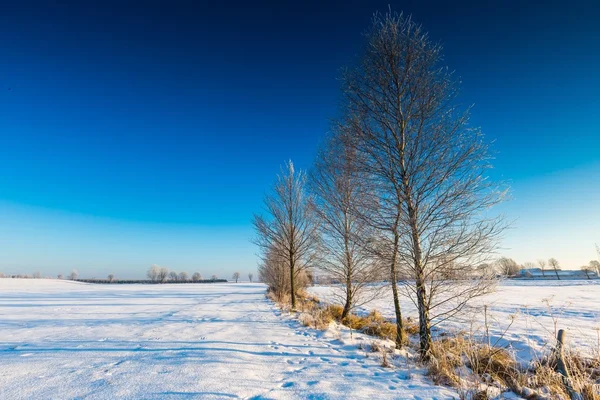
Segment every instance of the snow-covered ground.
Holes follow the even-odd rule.
[[[356,348],[357,335],[350,339],[347,331],[322,333],[302,326],[294,319],[279,312],[264,296],[265,286],[257,284],[95,285],[65,281],[0,279],[0,399],[190,399],[194,398],[311,399],[434,399],[457,398],[456,394],[448,389],[433,386],[420,373],[404,369],[388,369],[380,367],[380,359]]]
[[[480,335],[484,333],[484,305],[488,307],[488,323],[492,344],[512,347],[521,361],[529,360],[545,348],[552,346],[555,329],[566,329],[571,345],[588,353],[597,354],[600,340],[600,280],[540,281],[506,280],[499,285],[496,292],[474,300],[473,307],[460,317],[439,325],[442,331],[463,331]],[[358,312],[367,312],[375,308],[385,316],[393,318],[394,314],[391,291],[387,290],[375,300],[371,301],[359,308]],[[316,286],[308,290],[324,301],[334,302],[333,292],[336,287],[326,286]],[[416,308],[410,299],[404,297],[401,301],[404,316],[417,317]]]

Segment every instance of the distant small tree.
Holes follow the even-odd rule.
[[[536,264],[532,262],[526,262],[523,264],[524,268],[528,269],[532,269],[536,268]]]
[[[112,283],[112,281],[113,283],[115,279],[115,275],[113,274],[109,274],[108,277],[108,281]]]
[[[158,281],[165,283],[169,275],[169,271],[168,268],[164,267],[161,267],[158,273]]]
[[[174,282],[178,281],[178,277],[179,277],[178,273],[174,271],[171,271],[169,274],[169,280]]]
[[[202,277],[200,273],[199,272],[195,272],[192,276],[192,281],[194,282],[198,282],[202,280]]]
[[[38,271],[37,271],[33,273],[33,278],[36,279],[40,279],[41,277],[41,273]]]
[[[189,278],[188,277],[188,273],[184,271],[183,271],[179,273],[179,281],[186,282],[187,282]]]
[[[560,269],[559,262],[554,258],[550,258],[548,261],[548,265],[553,269],[558,280],[560,280],[560,277],[558,272]]]
[[[547,265],[545,260],[541,259],[540,258],[537,262],[539,267],[540,268],[542,272],[542,276],[545,277],[545,269],[546,265]]]
[[[248,277],[250,282],[254,281],[253,280],[253,273],[248,273]]]
[[[240,277],[240,273],[238,272],[234,272],[233,277],[232,275],[232,279],[234,279],[236,283],[237,283]]]
[[[70,280],[77,280],[78,278],[78,271],[74,269],[69,275],[68,278]]]
[[[216,281],[218,279],[217,275],[215,275],[213,274],[211,278],[212,281]]]
[[[501,257],[503,258],[498,259],[497,263],[499,271],[502,275],[507,276],[513,276],[517,275],[519,271],[519,267],[518,265],[513,259],[505,257]]]
[[[600,275],[600,261],[596,260],[592,260],[589,262],[589,266],[590,270],[595,272]]]
[[[63,278],[63,274],[58,273],[60,274],[57,275],[57,279],[62,280]]]
[[[156,265],[152,265],[148,271],[147,272],[147,276],[152,282],[156,282],[159,280],[160,268],[160,267]]]
[[[590,274],[594,272],[592,268],[589,266],[582,266],[581,269],[586,275],[587,280],[588,279],[591,279]]]

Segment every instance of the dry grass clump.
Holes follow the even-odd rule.
[[[434,342],[428,367],[430,375],[436,384],[441,384],[460,388],[469,383],[469,379],[488,384],[492,383],[501,387],[511,387],[519,380],[520,372],[516,360],[507,350],[478,343],[460,335],[455,337],[447,337]],[[471,396],[485,396],[486,391],[475,390]],[[473,375],[469,377],[465,375]]]
[[[471,340],[461,335],[454,337],[448,337],[434,342],[428,366],[429,374],[435,384],[455,387],[468,394],[463,397],[471,399],[488,399],[490,388],[503,391],[509,389],[526,399],[534,400],[551,399],[571,399],[572,395],[563,376],[556,371],[556,359],[553,354],[534,364],[527,370],[521,369],[514,357],[509,351]],[[598,384],[600,377],[600,360],[586,358],[576,354],[565,353],[565,362],[571,374],[570,384],[575,392],[580,394],[583,400],[600,400],[600,388]]]
[[[428,371],[430,376],[434,382],[439,385],[443,385],[455,387],[461,387],[462,381],[458,372],[458,368],[464,365],[463,354],[466,344],[465,339],[461,336],[450,338],[444,338],[434,342],[431,351],[431,356],[428,365]]]
[[[272,290],[268,290],[266,294],[266,297],[272,301],[278,304],[279,307],[283,309],[289,309],[290,297],[289,293],[277,292]]]
[[[551,354],[532,365],[526,380],[528,386],[542,392],[565,398],[571,398],[570,390],[567,384],[568,383],[573,391],[580,394],[583,400],[600,400],[600,359],[585,357],[576,352],[566,351],[564,355],[564,361],[568,370],[570,375],[570,379],[565,379],[561,374],[556,371],[556,367],[557,363],[555,355]]]
[[[343,307],[340,305],[332,304],[334,305],[328,305],[327,308],[332,316],[336,321],[340,321],[342,316],[343,311]]]
[[[374,310],[365,318],[365,324],[362,329],[362,332],[369,335],[378,337],[390,340],[394,340],[397,330],[396,325],[390,321],[384,318],[381,314]]]
[[[500,348],[492,347],[485,345],[468,345],[465,350],[465,354],[467,359],[467,365],[473,372],[479,376],[485,377],[489,381],[498,382],[503,386],[508,387],[512,386],[514,382],[518,380],[520,372],[516,361],[513,356],[507,350]]]

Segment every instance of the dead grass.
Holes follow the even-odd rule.
[[[503,390],[511,390],[526,399],[569,399],[571,396],[562,376],[555,370],[556,364],[552,356],[534,364],[528,369],[521,369],[512,354],[505,349],[490,346],[469,339],[462,335],[449,337],[433,342],[432,356],[427,366],[431,377],[436,384],[456,387],[469,395],[464,398],[488,398],[488,387],[494,387]],[[571,383],[576,392],[581,394],[583,400],[600,400],[600,388],[596,383],[600,377],[600,361],[569,353],[564,357],[571,374]]]
[[[494,347],[474,340],[463,333],[448,335],[433,342],[431,357],[426,365],[430,376],[436,384],[458,388],[462,398],[473,400],[497,397],[494,393],[511,390],[523,398],[531,400],[562,399],[569,399],[571,396],[563,378],[556,370],[556,360],[550,355],[526,369],[520,368],[513,355],[504,348]],[[322,330],[327,329],[332,321],[337,321],[352,329],[371,336],[394,341],[396,334],[396,326],[394,322],[385,318],[376,310],[365,316],[352,313],[342,320],[343,307],[339,305],[324,305],[314,296],[299,294],[296,311],[300,312],[299,320],[306,326]],[[600,358],[590,358],[574,352],[565,352],[565,361],[571,374],[571,385],[581,396],[583,400],[600,400]],[[390,368],[388,349],[374,341],[369,346],[370,353],[381,353],[382,366]],[[289,310],[290,295],[270,292],[267,296],[285,310]],[[418,334],[418,324],[409,318],[402,322],[407,338]]]

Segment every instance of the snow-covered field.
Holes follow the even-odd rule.
[[[588,353],[597,354],[600,337],[600,280],[535,281],[506,280],[499,285],[496,292],[474,300],[473,307],[460,317],[440,325],[442,331],[463,331],[480,335],[484,333],[484,305],[488,307],[488,323],[492,344],[512,347],[521,361],[525,361],[535,357],[539,350],[552,346],[555,329],[566,329],[571,345]],[[367,312],[375,308],[385,316],[393,318],[394,314],[391,292],[389,289],[374,300],[359,308],[359,312]],[[322,300],[333,302],[332,292],[337,289],[330,286],[317,286],[308,290]],[[402,298],[401,304],[404,316],[417,317],[416,308],[409,298]]]
[[[311,399],[424,399],[457,397],[453,391],[433,386],[418,372],[401,369],[388,369],[380,367],[380,360],[357,349],[355,336],[351,340],[346,331],[321,333],[302,326],[295,320],[282,314],[264,297],[265,287],[259,284],[97,285],[65,281],[0,279],[0,399],[190,399],[194,398]]]

